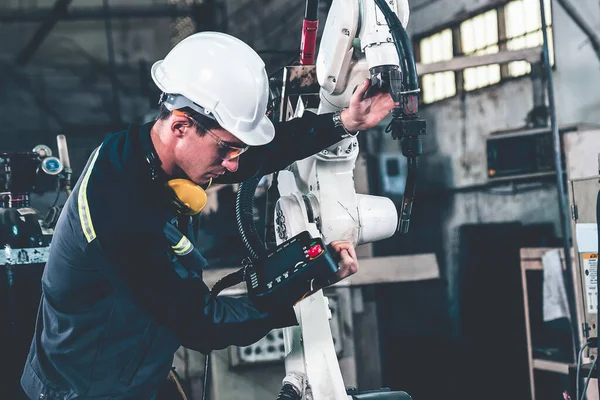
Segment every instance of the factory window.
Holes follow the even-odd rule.
[[[448,60],[460,56],[492,54],[502,51],[539,47],[543,44],[539,0],[512,0],[463,21],[453,23],[446,28],[419,40],[416,53],[421,64],[428,64]],[[465,69],[456,73],[452,71],[423,75],[421,84],[423,103],[430,103],[453,96],[460,90],[471,91],[501,82],[504,79],[526,75],[531,72],[531,65],[523,60],[501,65],[497,64]],[[550,0],[545,0],[546,22],[548,26],[549,51],[550,62],[554,66],[553,36]]]
[[[427,64],[453,59],[453,48],[452,33],[451,29],[447,29],[422,39],[419,42],[420,63]],[[430,103],[456,95],[456,89],[455,74],[451,71],[422,75],[423,103]]]
[[[516,0],[506,4],[504,8],[504,14],[506,34],[506,46],[508,50],[517,50],[521,49],[541,46],[543,43],[543,38],[541,26],[541,17],[539,0]],[[531,67],[529,63],[525,61],[518,61],[509,63],[508,68],[508,75],[514,77],[521,76],[527,74],[531,71]],[[548,26],[549,56],[551,64],[554,65],[554,59],[552,37],[552,22],[550,0],[545,0],[546,22]]]
[[[498,53],[499,49],[498,34],[498,14],[496,8],[462,22],[460,26],[461,49],[463,54],[468,55],[478,55]],[[464,90],[469,91],[481,88],[499,82],[501,78],[500,67],[499,64],[490,65],[472,68],[468,68],[463,71],[464,83]]]

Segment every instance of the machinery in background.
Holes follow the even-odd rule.
[[[0,152],[0,239],[3,249],[0,253],[0,263],[2,270],[0,277],[0,346],[8,373],[1,374],[0,383],[4,398],[21,399],[20,378],[32,339],[41,293],[41,276],[48,257],[54,226],[60,209],[56,204],[61,188],[70,193],[70,170],[65,136],[59,135],[57,139],[60,158],[54,157],[49,147],[45,145],[38,145],[30,152]],[[30,205],[30,197],[32,193],[40,194],[54,190],[58,191],[55,203],[44,217]]]
[[[545,177],[552,177],[556,175],[552,134],[551,127],[540,127],[532,129],[499,131],[493,133],[486,139],[488,176],[489,181],[501,181],[531,179]],[[559,127],[560,136],[583,129],[589,129],[593,126],[581,125],[570,125]],[[564,165],[564,150],[561,146],[561,156]]]

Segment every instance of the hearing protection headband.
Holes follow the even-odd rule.
[[[193,102],[186,97],[178,94],[174,94],[162,93],[159,99],[159,105],[163,105],[170,111],[178,110],[184,108],[189,108],[202,115],[213,120],[217,120],[212,113],[201,106]]]

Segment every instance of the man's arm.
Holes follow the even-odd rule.
[[[248,298],[218,297],[210,303],[210,291],[200,276],[192,273],[187,276],[182,276],[176,271],[186,271],[183,263],[167,251],[171,246],[161,234],[153,229],[128,230],[128,232],[105,231],[100,222],[97,229],[99,244],[112,263],[107,266],[107,273],[114,285],[125,292],[131,295],[132,300],[159,323],[173,331],[185,347],[205,352],[215,349],[221,349],[231,345],[246,345],[256,342],[274,328],[294,325],[296,320],[292,309],[282,311],[281,315],[271,315],[259,312]]]
[[[201,278],[201,268],[206,267],[206,262],[190,242],[185,254],[176,254],[176,244],[183,236],[168,222],[170,218],[149,198],[160,195],[148,187],[140,184],[135,190],[129,181],[113,173],[110,165],[101,157],[84,190],[88,192],[80,198],[87,199],[86,224],[82,224],[93,228],[94,235],[88,239],[87,250],[90,256],[103,261],[98,266],[103,269],[115,288],[130,296],[131,300],[159,323],[174,332],[184,346],[204,352],[233,345],[245,345],[257,341],[274,328],[296,324],[295,314],[291,308],[278,315],[260,313],[248,298],[218,297],[215,301],[209,302],[210,291]],[[81,218],[82,203],[79,208]]]
[[[306,158],[340,141],[347,130],[351,132],[367,130],[381,122],[398,103],[394,102],[389,93],[380,91],[366,98],[370,83],[368,78],[363,84],[357,87],[351,98],[349,107],[341,113],[343,128],[334,126],[332,113],[317,115],[311,112],[305,112],[302,117],[275,124],[275,137],[272,142],[266,145],[252,148],[240,157],[238,172],[232,173],[227,173],[216,181],[220,183],[230,183],[244,181],[259,172],[263,175],[284,169],[296,161]]]
[[[296,161],[310,156],[342,140],[343,128],[335,128],[331,113],[318,115],[308,111],[302,117],[275,124],[275,137],[268,145],[252,147],[240,157],[239,168],[235,173],[228,173],[214,182],[223,183],[241,182],[251,177],[259,171],[263,175],[284,169]]]

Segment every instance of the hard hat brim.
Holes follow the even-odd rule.
[[[163,62],[165,60],[159,60],[154,63],[151,68],[151,76],[154,82],[161,91],[166,93],[168,92],[162,82],[159,78],[157,73],[160,66]]]
[[[252,146],[258,146],[265,145],[271,142],[275,135],[275,129],[273,124],[271,120],[265,115],[254,130],[250,132],[239,133],[237,132],[231,131],[231,133],[247,145]]]

